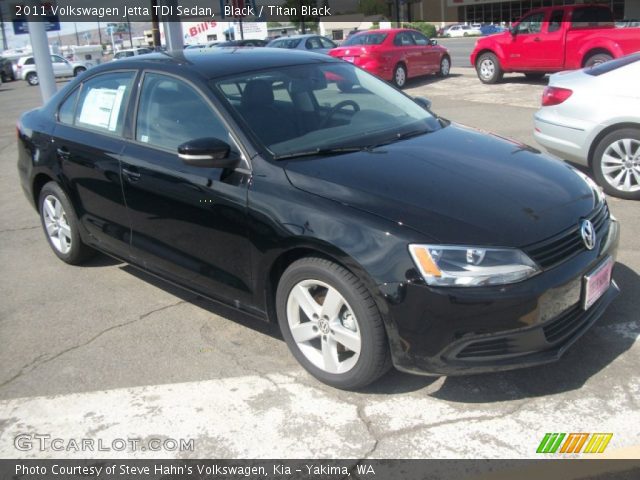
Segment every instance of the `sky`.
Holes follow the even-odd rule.
[[[61,22],[60,24],[61,28],[59,32],[48,32],[48,36],[52,41],[56,40],[58,33],[61,35],[71,34],[75,33],[76,26],[78,31],[79,32],[96,29],[98,28],[97,22],[78,22],[74,24],[74,22]],[[29,34],[14,35],[13,30],[13,26],[11,22],[5,22],[5,31],[9,48],[19,48],[30,44]],[[101,27],[104,29],[107,25],[105,23],[101,23]],[[1,39],[0,41],[0,50],[2,46]]]

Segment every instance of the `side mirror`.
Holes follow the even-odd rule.
[[[226,143],[216,138],[201,138],[188,141],[178,146],[178,156],[185,164],[196,167],[211,168],[233,168],[238,164],[239,158],[230,155],[230,146]]]
[[[418,97],[413,97],[414,102],[421,106],[423,108],[427,110],[430,110],[432,103],[429,99],[425,98],[426,97],[416,96]]]
[[[438,41],[435,39],[431,39],[430,38],[429,43],[431,46],[435,46],[438,45]]]

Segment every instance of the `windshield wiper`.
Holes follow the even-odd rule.
[[[346,147],[321,148],[305,151],[296,152],[277,155],[273,157],[276,160],[314,156],[321,155],[330,155],[355,152],[366,151],[370,150],[370,147],[366,146],[348,146]]]

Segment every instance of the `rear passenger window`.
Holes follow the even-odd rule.
[[[178,146],[185,142],[196,139],[213,137],[229,143],[229,134],[226,128],[205,100],[193,87],[178,79],[164,75],[152,73],[147,73],[144,77],[137,115],[136,136],[136,141],[176,152]]]
[[[136,72],[115,72],[96,76],[83,83],[75,112],[75,125],[107,133],[120,135],[123,129],[125,112],[133,82]]]
[[[74,92],[66,98],[59,108],[58,115],[58,119],[61,123],[68,124],[73,124],[76,103],[80,89],[79,87],[74,90]]]

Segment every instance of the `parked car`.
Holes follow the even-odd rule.
[[[597,186],[575,169],[532,148],[438,118],[419,102],[352,64],[316,54],[260,48],[181,52],[175,56],[157,53],[99,65],[62,88],[44,107],[22,114],[18,124],[18,167],[22,189],[40,214],[44,234],[54,254],[67,263],[79,264],[98,249],[185,288],[264,320],[278,322],[285,341],[300,364],[320,380],[340,388],[359,388],[379,378],[392,364],[404,371],[441,375],[479,373],[556,361],[600,316],[619,290],[611,278],[620,230]],[[329,77],[350,78],[358,87],[343,93]]]
[[[591,169],[596,180],[607,193],[622,198],[640,200],[640,90],[637,85],[640,74],[640,52],[585,69],[552,75],[542,98],[542,107],[535,115],[535,139],[552,153],[565,159],[579,163]]]
[[[484,83],[490,84],[500,82],[505,72],[520,72],[531,78],[541,78],[548,73],[591,66],[640,50],[640,28],[618,29],[614,27],[613,15],[609,7],[602,5],[578,4],[572,5],[540,8],[532,11],[526,15],[507,32],[478,40],[470,57],[471,65],[475,67],[479,79]]]
[[[190,44],[184,46],[184,49],[198,49],[207,48],[207,45],[205,44]]]
[[[0,80],[4,83],[15,80],[16,79],[12,61],[9,59],[0,56]]]
[[[624,19],[626,20],[616,21],[614,25],[618,28],[640,27],[640,20],[638,19]]]
[[[443,37],[457,37],[478,36],[482,34],[482,33],[479,27],[474,27],[467,25],[460,25],[453,25],[446,27],[443,33]]]
[[[266,41],[258,39],[246,39],[244,40],[235,40],[222,42],[211,45],[214,47],[263,47],[267,45]]]
[[[346,40],[341,46],[330,51],[329,55],[352,63],[392,83],[401,89],[406,83],[407,79],[433,73],[443,76],[448,76],[450,72],[451,58],[447,49],[437,44],[437,41],[428,38],[419,31],[408,29],[383,29],[381,30],[371,30],[354,35]]]
[[[51,55],[51,60],[53,68],[54,77],[56,78],[77,76],[86,71],[88,67],[85,63],[76,61],[72,62],[58,55]],[[33,56],[26,56],[19,59],[17,66],[17,71],[21,79],[26,81],[31,86],[39,85],[39,81],[34,58]]]
[[[485,36],[503,32],[507,30],[507,28],[499,25],[489,24],[480,27],[481,35]]]
[[[117,60],[134,56],[147,54],[153,52],[153,48],[141,47],[136,48],[126,49],[119,50],[113,57],[113,60]]]
[[[334,48],[338,45],[331,40],[325,37],[313,34],[306,34],[302,35],[295,35],[278,38],[269,42],[266,46],[270,48],[298,49],[311,51],[318,53],[327,54],[330,49]]]

